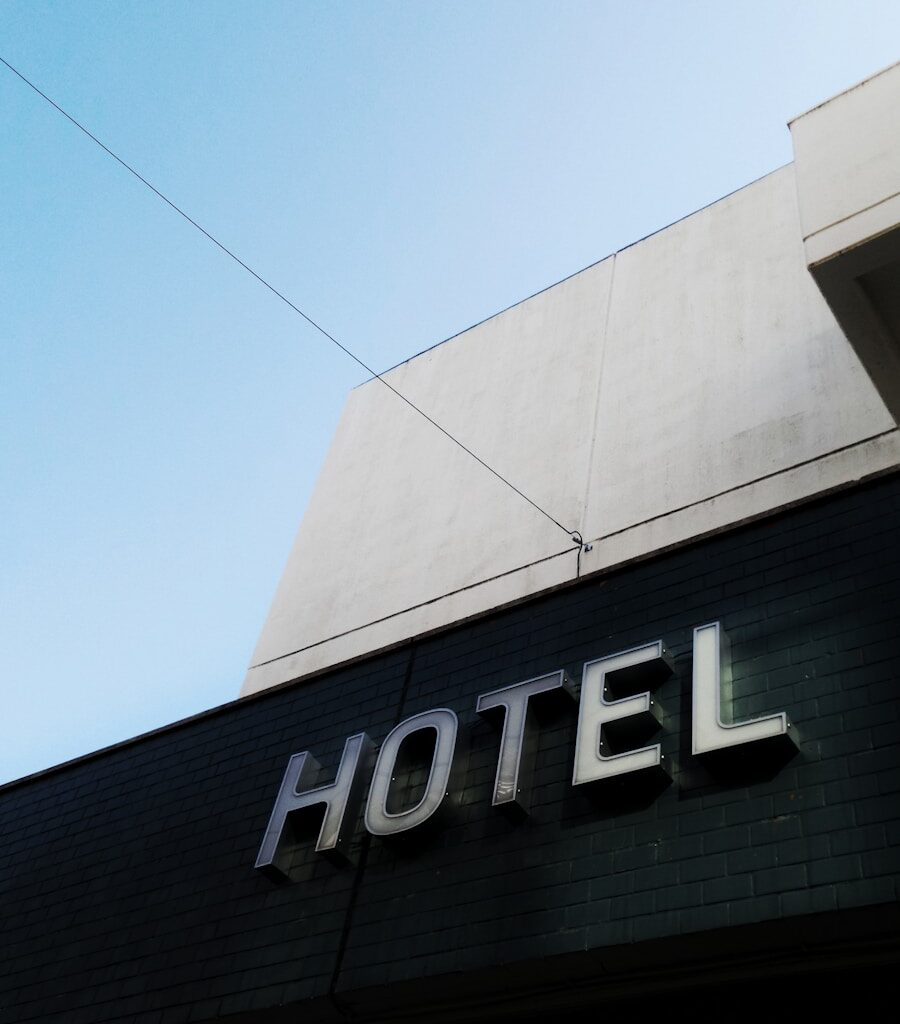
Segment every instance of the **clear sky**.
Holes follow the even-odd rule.
[[[900,3],[865,0],[789,2],[365,2],[0,2],[0,53],[371,365],[383,369],[791,160],[787,119],[900,58]],[[363,373],[161,203],[0,65],[0,673],[0,781],[30,773],[235,698],[347,391],[363,379]]]

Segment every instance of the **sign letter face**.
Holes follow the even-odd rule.
[[[456,742],[458,719],[452,710],[440,708],[414,716],[401,723],[390,732],[381,747],[371,783],[365,814],[366,829],[374,835],[390,836],[412,829],[422,824],[438,810],[447,793]],[[415,806],[395,812],[388,809],[388,805],[395,768],[402,743],[413,734],[424,730],[433,730],[436,734],[433,755],[424,794]]]
[[[286,879],[288,858],[284,834],[290,818],[297,811],[320,804],[325,804],[325,813],[315,847],[316,852],[342,855],[354,823],[359,804],[362,770],[371,763],[375,745],[364,732],[347,738],[335,781],[329,785],[318,785],[322,772],[321,764],[308,752],[291,755],[254,867],[277,879]]]
[[[611,753],[611,740],[618,738],[617,747],[634,737],[659,725],[659,710],[648,691],[610,701],[611,677],[618,673],[620,681],[645,678],[645,685],[655,685],[672,672],[672,659],[660,641],[628,650],[585,664],[582,679],[573,780],[573,785],[606,780],[628,773],[651,769],[661,770],[660,744],[615,753]]]
[[[562,691],[573,697],[571,685],[564,671],[559,671],[478,696],[476,711],[485,718],[492,718],[498,711],[503,720],[502,734],[492,802],[495,807],[514,807],[527,813],[532,769],[531,761],[536,743],[536,729],[528,715],[529,698],[540,694],[553,691]],[[523,772],[522,766],[523,751],[525,749],[527,762]]]
[[[731,687],[731,667],[726,637],[718,621],[695,628],[693,643],[692,752],[696,756],[787,735],[788,725],[786,714],[782,712],[740,723],[733,723]]]

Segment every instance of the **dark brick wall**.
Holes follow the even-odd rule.
[[[302,1002],[309,1020],[367,1012],[361,993],[401,991],[428,978],[433,992],[451,993],[455,982],[493,965],[525,965],[536,985],[549,964],[578,964],[577,956],[710,934],[720,944],[745,929],[817,914],[820,923],[896,901],[900,828],[900,703],[897,699],[900,641],[900,477],[893,476],[580,585],[134,742],[0,792],[0,903],[3,913],[1,1020],[176,1022],[247,1012],[256,1021],[265,1009]],[[339,869],[302,844],[295,855],[295,882],[278,886],[253,871],[253,861],[289,753],[308,748],[333,771],[347,735],[364,728],[379,743],[396,721],[437,705],[456,709],[471,747],[460,805],[444,827],[397,847],[356,832],[352,867]],[[584,661],[661,637],[674,653],[676,672],[656,693],[668,716],[660,740],[674,783],[653,798],[598,796],[570,787],[576,705],[544,716],[537,756],[531,818],[517,823],[489,806],[499,735],[473,713],[477,694],[564,667],[578,680]],[[800,751],[787,763],[739,780],[713,776],[690,757],[690,646],[693,626],[720,619],[731,637],[737,716],[787,710],[800,736]]]

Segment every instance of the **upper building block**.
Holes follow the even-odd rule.
[[[800,217],[807,264],[827,301],[895,420],[900,421],[900,62],[805,113],[791,122]]]
[[[246,675],[244,695],[330,668],[790,507],[900,466],[900,127],[900,64],[793,121],[796,164],[790,164],[386,372],[385,379],[555,518],[549,520],[373,379],[352,391]]]

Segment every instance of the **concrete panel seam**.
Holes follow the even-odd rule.
[[[697,500],[629,525],[607,534],[601,534],[589,539],[593,541],[601,541],[620,535],[644,525],[657,521],[737,492],[764,481],[772,479],[861,446],[888,436],[900,433],[900,428],[895,427],[866,437],[821,455],[812,457],[741,483],[722,491],[709,495]],[[773,512],[778,510],[768,510]]]
[[[851,220],[862,214],[874,209],[900,196],[900,189],[890,195],[886,196],[851,213],[817,229],[803,236],[804,242],[838,225]],[[894,228],[886,228],[884,233]],[[871,241],[868,238],[863,241]]]
[[[533,567],[573,553],[575,549],[571,547],[564,550],[473,583],[414,605],[403,608],[389,614],[362,624],[274,658],[251,665],[250,670],[276,663],[284,659],[363,630],[371,626],[386,622],[415,610],[426,607],[453,596],[479,587],[483,585],[515,574]]]
[[[585,485],[581,516],[581,520],[579,524],[582,537],[586,528],[587,509],[596,447],[599,410],[604,368],[609,341],[609,327],[617,262],[617,254],[613,254],[608,286],[604,321],[601,341],[602,346],[597,374],[592,422],[591,440],[584,479]],[[580,556],[577,567],[577,577],[581,576]]]

